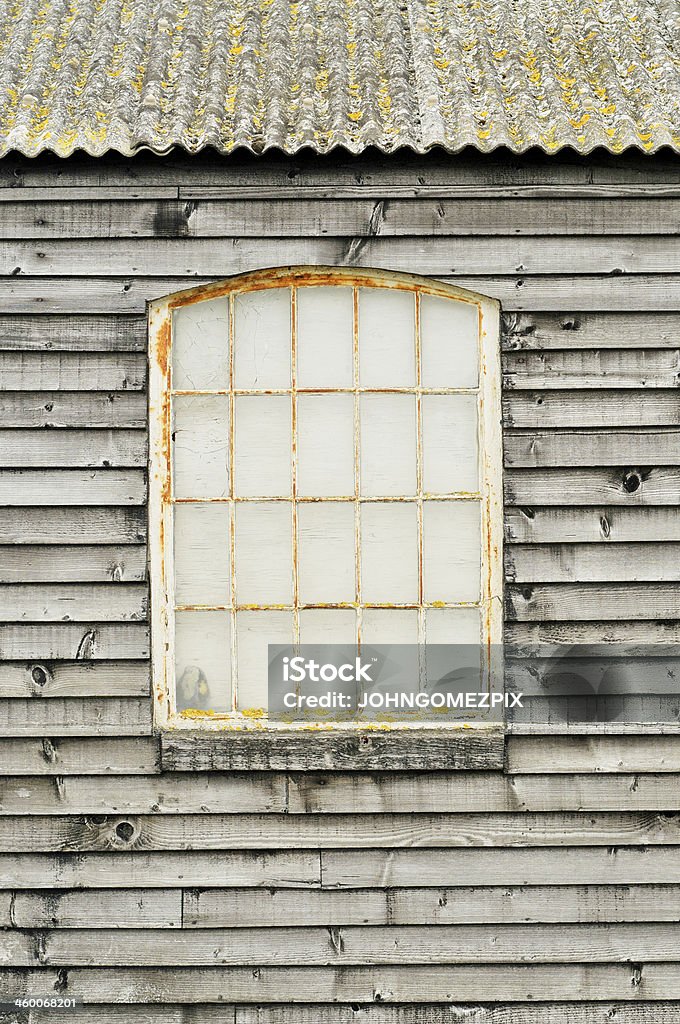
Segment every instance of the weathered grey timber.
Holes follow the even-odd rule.
[[[382,157],[180,156],[4,159],[0,164],[0,896],[1,996],[72,994],[86,1001],[80,1024],[642,1024],[676,1024],[680,1010],[680,743],[676,661],[653,658],[646,645],[680,641],[680,164],[675,157]],[[615,721],[596,736],[570,726],[513,725],[512,731],[409,737],[381,734],[303,737],[154,735],[151,708],[146,566],[146,301],[181,287],[290,261],[416,270],[502,298],[504,371],[506,637],[531,653],[548,644],[631,641],[640,647],[639,667],[669,720],[662,724]],[[46,1024],[46,1014],[28,1009],[7,1015],[8,1024]],[[540,682],[529,674],[522,681],[532,701],[545,700]]]

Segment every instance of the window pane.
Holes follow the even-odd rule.
[[[290,645],[294,642],[293,619],[292,611],[239,611],[236,615],[237,653],[237,701],[239,710],[250,709],[265,709],[267,705],[268,679],[268,644]]]
[[[229,309],[227,297],[194,303],[176,310],[173,315],[172,374],[173,388],[180,390],[226,390],[229,386]]]
[[[353,292],[351,288],[331,287],[302,287],[297,290],[297,384],[299,388],[351,388],[353,384]]]
[[[291,604],[293,597],[292,570],[292,505],[288,502],[249,502],[237,504],[235,508],[235,562],[236,594],[237,604]]]
[[[438,609],[428,608],[425,613],[426,671],[429,688],[435,686],[455,668],[455,678],[459,686],[465,685],[467,689],[479,691],[483,688],[482,671],[482,655],[479,608]]]
[[[386,503],[362,503],[361,508],[361,584],[362,600],[367,603],[384,603],[388,604],[415,603],[419,600],[418,570],[418,535],[417,512],[415,503]]]
[[[292,463],[291,453],[292,439],[291,412],[291,399],[289,395],[235,396],[235,439],[234,493],[238,497],[290,497],[292,485],[291,469]]]
[[[417,490],[416,455],[417,445],[416,400],[414,395],[394,395],[364,394],[360,398],[361,421],[360,445],[361,455],[361,494],[367,496],[414,496]]]
[[[355,598],[355,503],[323,503],[299,504],[298,512],[299,599],[301,603],[313,604],[318,603],[330,604],[353,602]]]
[[[415,348],[415,297],[413,292],[383,288],[373,289],[361,288],[359,292],[359,344],[360,386],[365,387],[385,388],[394,387],[413,387],[416,383]]]
[[[230,584],[230,560],[229,509],[226,504],[200,504],[189,503],[176,505],[174,509],[174,565],[175,605],[227,605],[231,603]]]
[[[371,645],[406,644],[418,644],[418,611],[414,609],[378,609],[368,608],[363,610],[361,631],[362,643]]]
[[[227,711],[231,709],[231,650],[230,613],[223,611],[181,611],[175,613],[175,635],[176,697],[178,710],[194,709],[199,710]]]
[[[479,488],[478,457],[477,395],[423,395],[422,402],[423,491],[428,494],[447,494],[459,492],[477,492]]]
[[[425,640],[427,644],[451,644],[480,645],[480,613],[478,608],[427,608],[425,612]]]
[[[349,497],[355,493],[354,471],[354,398],[352,394],[326,395],[311,395],[305,394],[298,397],[297,408],[297,494],[303,496],[320,496]]]
[[[234,302],[234,367],[235,387],[246,389],[272,389],[289,388],[291,384],[291,294],[289,288],[273,288],[236,295]]]
[[[451,603],[477,601],[480,596],[480,504],[476,501],[447,502],[443,501],[424,501],[423,506],[423,556],[424,598],[426,602],[442,601]]]
[[[420,309],[421,353],[421,380],[424,388],[453,388],[476,387],[478,383],[478,315],[478,307],[474,304],[422,294]]]
[[[299,632],[301,644],[347,644],[354,645],[357,639],[356,632],[356,612],[352,609],[302,609],[299,614]]]
[[[229,401],[227,396],[208,395],[204,396],[175,396],[173,400],[174,417],[173,434],[173,490],[175,498],[225,498],[229,492],[228,465]]]

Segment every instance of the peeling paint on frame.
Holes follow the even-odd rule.
[[[481,605],[484,640],[487,652],[487,682],[501,678],[499,665],[490,661],[501,656],[503,632],[502,437],[501,431],[500,306],[497,300],[434,280],[406,274],[371,269],[318,267],[278,267],[235,276],[208,285],[177,292],[149,303],[149,548],[151,591],[152,665],[155,725],[159,728],[222,730],[263,729],[291,730],[348,729],[348,724],[323,723],[292,725],[269,723],[260,708],[226,714],[191,710],[173,714],[174,694],[173,580],[171,474],[170,416],[172,329],[172,312],[179,307],[224,296],[230,298],[230,333],[233,329],[233,296],[238,293],[283,287],[305,286],[342,286],[355,288],[355,305],[359,287],[383,288],[412,291],[416,296],[416,343],[419,347],[419,295],[426,294],[473,304],[478,309],[479,379],[478,404],[480,439],[479,462],[481,489],[482,537]],[[431,723],[360,723],[353,728],[381,730],[431,728]],[[230,440],[233,445],[233,339],[230,335]],[[470,724],[447,723],[440,728],[468,728]],[[230,545],[233,565],[234,523],[230,527]],[[419,553],[419,571],[422,575],[422,557]],[[482,723],[475,723],[474,728],[486,728]],[[232,592],[232,609],[237,606]]]

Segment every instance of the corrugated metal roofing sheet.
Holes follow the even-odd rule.
[[[387,152],[405,145],[422,152],[437,144],[455,152],[468,144],[486,152],[502,144],[518,152],[535,145],[550,153],[568,145],[583,153],[601,145],[616,153],[632,145],[651,152],[665,144],[680,150],[680,8],[676,0],[151,0],[5,0],[0,39],[0,153],[13,149],[32,156],[47,148],[65,156],[79,147],[96,156],[113,149],[129,155],[146,146],[160,154],[179,144],[192,153],[209,144],[226,153],[242,145],[258,152],[273,146],[292,153],[307,145],[321,153],[339,145],[357,153],[372,144]]]

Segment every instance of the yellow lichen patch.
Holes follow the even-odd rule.
[[[211,717],[215,716],[215,712],[211,710],[202,710],[189,708],[181,711],[180,713],[180,717],[188,719],[197,720],[207,717]]]
[[[261,708],[244,708],[246,709],[241,709],[240,713],[244,718],[253,720],[260,719],[264,718],[266,714],[265,709]]]

